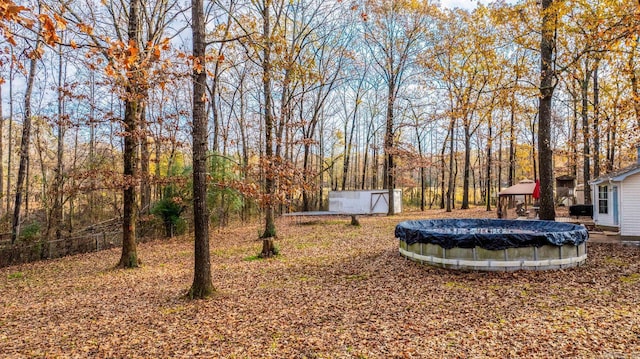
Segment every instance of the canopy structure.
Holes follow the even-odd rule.
[[[499,192],[499,197],[505,196],[528,195],[533,195],[536,185],[535,181],[529,180],[522,180],[522,181]]]
[[[503,218],[506,213],[506,199],[509,197],[523,196],[524,200],[522,204],[526,210],[528,203],[533,203],[534,198],[536,201],[540,195],[540,191],[539,182],[525,179],[512,186],[504,189],[498,193],[498,204],[497,208],[498,214],[498,218]]]

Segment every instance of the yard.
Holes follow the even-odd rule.
[[[0,269],[0,357],[220,357],[237,358],[280,357],[284,358],[505,357],[640,357],[640,249],[616,244],[589,243],[587,265],[575,269],[541,272],[458,272],[429,267],[406,260],[398,254],[398,244],[393,235],[394,226],[403,219],[447,217],[441,210],[387,217],[361,217],[361,227],[350,226],[348,219],[331,219],[298,225],[292,218],[278,221],[280,257],[267,260],[255,259],[261,247],[258,223],[212,232],[212,269],[216,295],[207,301],[191,301],[183,298],[192,281],[193,244],[190,236],[139,245],[143,267],[135,270],[113,270],[120,254],[117,249]],[[455,217],[495,217],[495,213],[480,209],[454,212]]]

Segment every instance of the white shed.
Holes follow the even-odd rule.
[[[640,237],[640,162],[631,166],[599,177],[589,182],[591,187],[593,203],[593,218],[596,225],[615,228],[619,231],[621,236],[625,236]]]
[[[389,190],[358,190],[356,191],[333,191],[329,192],[329,211],[352,214],[387,214],[389,206]],[[394,189],[394,213],[401,213],[402,209],[402,189]]]

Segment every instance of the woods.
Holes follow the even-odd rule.
[[[637,48],[640,19],[640,5],[608,0],[528,1],[482,4],[471,10],[451,9],[419,0],[299,1],[268,0],[258,1],[229,0],[189,4],[170,0],[133,0],[126,2],[79,0],[67,2],[3,0],[0,6],[2,100],[0,190],[0,232],[5,234],[2,245],[32,244],[51,240],[62,241],[101,223],[119,223],[122,239],[121,267],[136,267],[145,256],[135,248],[140,236],[157,228],[168,236],[194,229],[198,254],[208,247],[209,225],[223,226],[231,221],[262,220],[263,257],[276,254],[276,217],[289,211],[326,209],[328,190],[369,189],[402,189],[404,204],[421,208],[466,209],[478,205],[492,211],[498,191],[523,179],[541,180],[540,219],[555,219],[554,208],[565,200],[554,193],[554,178],[564,175],[574,176],[582,185],[599,175],[634,163],[640,125]],[[206,268],[208,257],[195,260]],[[593,201],[585,190],[585,203]]]

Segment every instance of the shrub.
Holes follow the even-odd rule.
[[[181,198],[177,197],[173,197],[171,198],[164,198],[157,202],[152,208],[151,213],[162,219],[165,230],[165,235],[168,237],[173,237],[174,235],[183,233],[186,228],[186,222],[180,217],[186,206],[183,205]]]
[[[41,233],[41,227],[40,223],[36,221],[24,226],[20,232],[20,239],[26,242],[32,242],[39,238]]]

